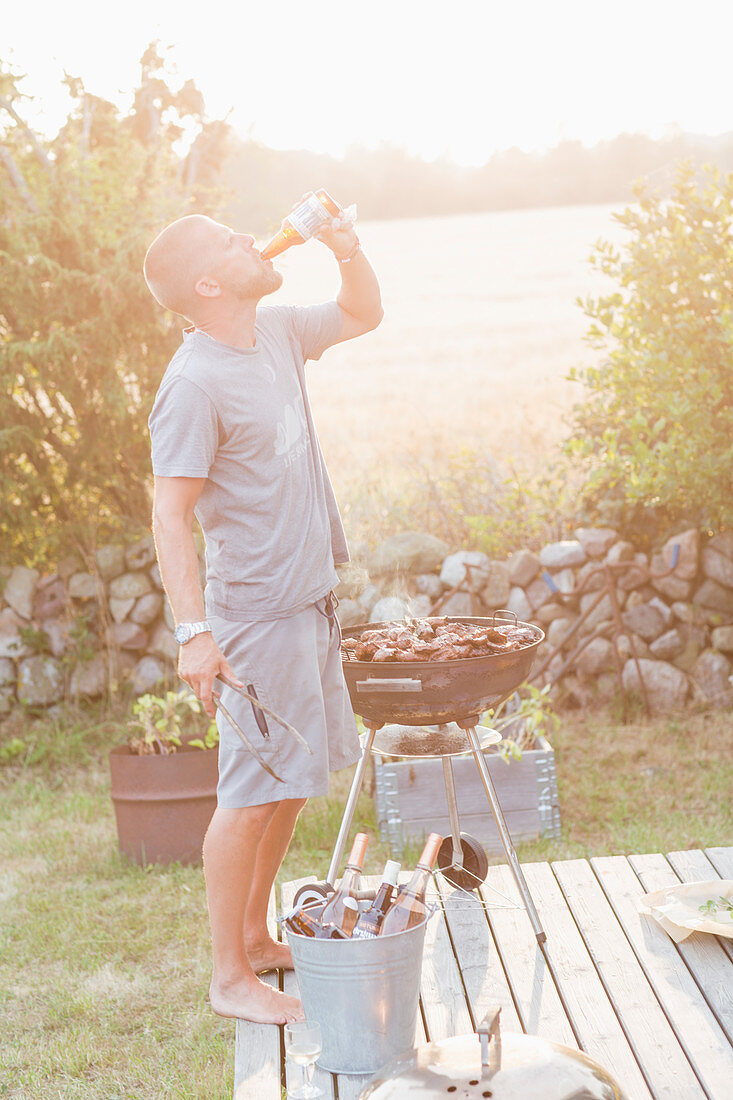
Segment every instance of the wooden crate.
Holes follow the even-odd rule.
[[[400,852],[407,839],[421,839],[432,831],[450,834],[442,759],[398,759],[375,756],[375,799],[380,834],[395,852]],[[488,750],[484,755],[514,844],[537,837],[560,837],[560,816],[553,748],[543,737],[537,749],[524,751],[520,760],[511,759],[508,764],[496,751]],[[475,761],[471,755],[452,758],[461,830],[471,834],[483,844],[489,854],[503,853],[496,825]]]

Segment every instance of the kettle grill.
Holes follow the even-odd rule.
[[[501,741],[501,734],[480,724],[480,713],[505,701],[528,677],[544,632],[538,627],[518,621],[512,612],[498,611],[491,617],[446,617],[446,622],[492,627],[508,621],[528,631],[532,641],[517,649],[486,655],[448,660],[395,661],[380,663],[357,660],[351,651],[342,647],[342,665],[354,712],[362,718],[367,730],[362,737],[363,750],[354,775],[325,883],[312,883],[299,888],[293,901],[296,906],[324,898],[333,891],[371,754],[414,758],[441,757],[451,833],[444,839],[436,864],[449,882],[460,889],[474,889],[485,880],[489,862],[481,843],[461,830],[451,757],[472,752],[494,818],[502,845],[539,945],[547,940],[527,885],[484,756],[484,749]],[[359,638],[365,630],[385,628],[395,623],[376,622],[343,629],[343,638]]]

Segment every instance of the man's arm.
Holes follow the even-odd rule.
[[[205,483],[205,478],[173,477],[156,477],[153,510],[153,532],[161,576],[176,623],[205,620],[204,604],[199,575],[199,566],[193,534],[194,508]],[[190,685],[211,718],[216,714],[211,693],[214,679],[222,673],[243,687],[215,642],[211,633],[207,632],[196,636],[179,649],[178,674]]]
[[[379,286],[375,272],[361,249],[353,225],[335,230],[326,226],[317,236],[332,251],[339,262],[341,285],[336,300],[343,316],[343,326],[338,342],[352,339],[376,328],[384,316]]]

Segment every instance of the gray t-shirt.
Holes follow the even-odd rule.
[[[335,301],[308,307],[266,306],[257,309],[254,348],[241,349],[222,344],[201,332],[189,329],[165,372],[149,420],[155,476],[207,478],[195,510],[206,539],[206,612],[241,621],[264,621],[293,615],[326,594],[338,580],[333,564],[348,561],[347,546],[334,495],[314,427],[305,383],[304,360],[317,358],[340,337],[343,317]]]

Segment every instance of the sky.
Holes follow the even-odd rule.
[[[62,122],[67,102],[61,80],[64,70],[82,78],[88,91],[128,107],[139,72],[139,58],[150,41],[159,39],[180,81],[192,77],[205,97],[209,118],[227,117],[236,130],[274,148],[308,149],[342,156],[352,145],[394,144],[430,160],[442,156],[464,165],[484,164],[495,152],[513,147],[540,152],[568,139],[592,145],[627,131],[662,137],[678,130],[713,135],[733,131],[733,99],[730,89],[733,0],[502,0],[280,0],[192,3],[187,0],[128,0],[114,7],[95,0],[16,0],[5,5],[0,26],[0,59],[28,75],[21,88],[36,99],[28,114],[39,131],[54,133]]]

